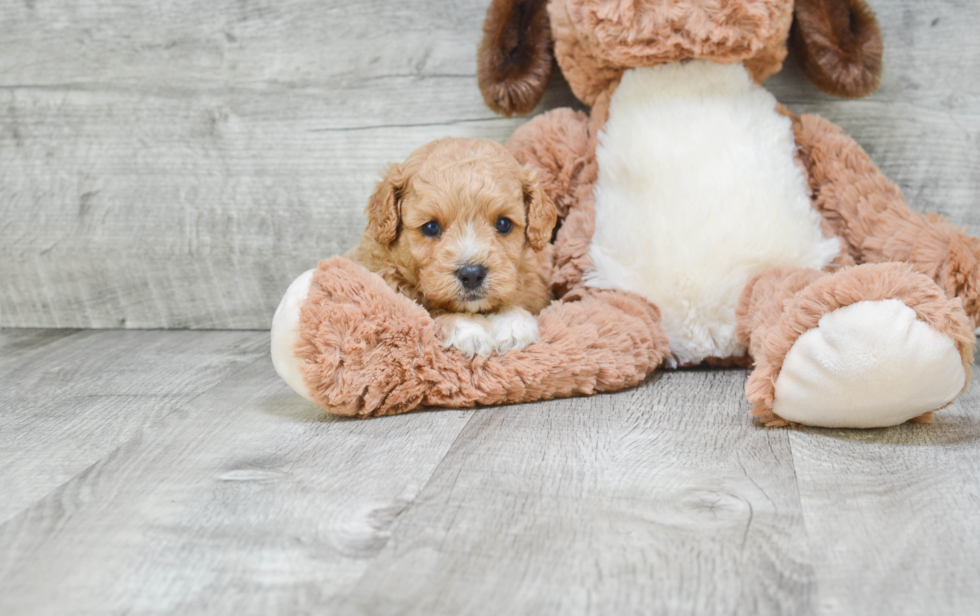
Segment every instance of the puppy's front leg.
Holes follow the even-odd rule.
[[[516,307],[507,309],[502,312],[489,315],[490,329],[493,339],[495,350],[501,354],[513,350],[519,350],[540,340],[540,336],[537,322],[534,316],[523,308]]]
[[[460,350],[466,357],[471,358],[476,355],[485,357],[490,355],[495,349],[494,339],[490,331],[490,323],[487,318],[481,315],[475,315],[452,313],[446,313],[439,315],[434,315],[436,333],[446,347],[454,347]]]

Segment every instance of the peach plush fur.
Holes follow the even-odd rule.
[[[309,294],[300,311],[300,337],[296,351],[313,400],[331,413],[361,417],[401,413],[425,406],[457,407],[520,402],[614,391],[639,384],[659,365],[668,350],[667,340],[659,326],[659,311],[640,297],[626,292],[579,289],[547,307],[537,316],[541,341],[522,350],[468,360],[456,349],[445,349],[436,336],[435,323],[425,308],[389,287],[382,278],[340,256],[321,262],[313,277]]]
[[[816,327],[821,317],[829,312],[860,301],[894,299],[901,300],[913,309],[917,318],[953,339],[969,377],[975,340],[972,326],[956,298],[950,299],[927,276],[915,272],[911,265],[903,263],[883,263],[842,269],[833,274],[809,269],[789,267],[776,268],[755,277],[744,289],[738,307],[738,337],[749,347],[756,366],[746,386],[747,396],[755,405],[752,412],[767,426],[783,426],[789,423],[772,412],[776,381],[785,358],[791,347],[802,334]],[[932,412],[920,418],[924,421],[931,420]]]
[[[833,124],[815,115],[797,116],[780,106],[778,111],[791,118],[798,149],[797,162],[804,168],[811,190],[813,207],[822,215],[824,234],[839,237],[843,251],[826,272],[781,267],[758,276],[745,288],[738,312],[739,336],[755,365],[746,390],[755,415],[769,427],[788,424],[772,412],[774,388],[783,360],[795,341],[830,311],[863,300],[902,299],[920,319],[954,340],[968,375],[972,363],[975,327],[980,326],[980,242],[934,214],[919,214],[908,205],[897,186],[880,172],[860,146]],[[626,68],[697,58],[725,63],[741,61],[758,83],[781,68],[795,5],[789,0],[662,1],[658,0],[551,0],[548,5],[555,56],[574,93],[592,108],[590,115],[569,109],[555,109],[531,120],[516,131],[506,145],[520,162],[532,167],[559,211],[561,223],[555,242],[555,268],[551,286],[557,295],[581,285],[585,273],[592,269],[588,251],[595,224],[593,190],[598,174],[595,152],[598,136],[608,118],[608,104]],[[845,97],[865,94],[877,87],[881,50],[880,35],[872,14],[862,0],[797,0],[797,38],[809,45],[802,53],[806,70],[822,88]],[[733,364],[732,358],[712,358],[710,363]],[[846,10],[860,29],[852,33]],[[919,421],[932,419],[928,412]]]
[[[669,2],[626,0],[552,0],[548,4],[555,55],[572,90],[580,100],[590,105],[617,83],[625,69],[696,58],[724,63],[744,62],[751,75],[760,82],[779,70],[787,53],[786,44],[793,18],[792,3],[781,0],[706,2],[702,0],[673,0]]]

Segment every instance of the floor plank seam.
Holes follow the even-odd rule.
[[[806,558],[808,565],[814,574],[813,581],[813,593],[815,613],[821,613],[819,609],[819,599],[821,592],[820,581],[816,574],[816,564],[813,557],[814,551],[813,543],[814,539],[813,527],[810,523],[803,497],[803,491],[797,469],[797,463],[798,459],[796,450],[794,446],[795,438],[795,432],[801,428],[781,428],[790,432],[787,436],[791,457],[793,477],[796,486],[801,520],[806,536],[807,553]]]
[[[432,470],[418,490],[415,496],[407,506],[403,507],[391,521],[388,530],[388,536],[384,543],[367,562],[367,565],[350,588],[356,589],[368,575],[372,573],[372,566],[382,555],[389,544],[395,537],[395,531],[398,520],[415,507],[416,503],[423,494],[439,470],[443,467],[447,458],[466,431],[469,424],[475,419],[482,409],[477,407],[476,409],[464,409],[452,410],[448,409],[428,410],[421,412],[442,412],[471,411],[470,416],[448,447],[439,462],[433,466]]]

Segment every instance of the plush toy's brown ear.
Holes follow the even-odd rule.
[[[533,170],[525,167],[525,175],[523,183],[527,222],[525,232],[529,245],[536,251],[540,251],[550,243],[553,230],[557,221],[557,211],[552,201],[545,193]]]
[[[879,86],[882,68],[883,43],[877,19],[864,0],[796,0],[794,9],[793,42],[805,73],[823,91],[840,97],[853,98],[865,96],[875,91]]]
[[[407,182],[408,176],[403,165],[395,164],[390,166],[383,179],[378,183],[374,192],[369,200],[366,210],[368,220],[367,231],[379,244],[386,245],[394,241],[397,236],[400,217],[399,212],[399,204],[401,193]]]
[[[546,89],[552,68],[553,54],[549,19],[546,8],[547,0],[492,0],[485,17],[483,38],[478,51],[478,82],[486,104],[495,111],[508,117],[530,113],[540,101]]]

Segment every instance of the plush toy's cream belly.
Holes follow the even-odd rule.
[[[839,240],[822,236],[819,214],[811,207],[806,180],[794,157],[796,147],[789,119],[777,113],[775,97],[753,83],[742,66],[694,62],[628,70],[611,99],[609,118],[597,148],[599,175],[595,190],[596,226],[590,253],[596,269],[585,278],[591,286],[632,290],[648,298],[660,308],[674,359],[681,364],[698,362],[707,357],[743,356],[746,350],[735,337],[735,311],[741,291],[753,275],[782,264],[822,269],[839,255]]]

